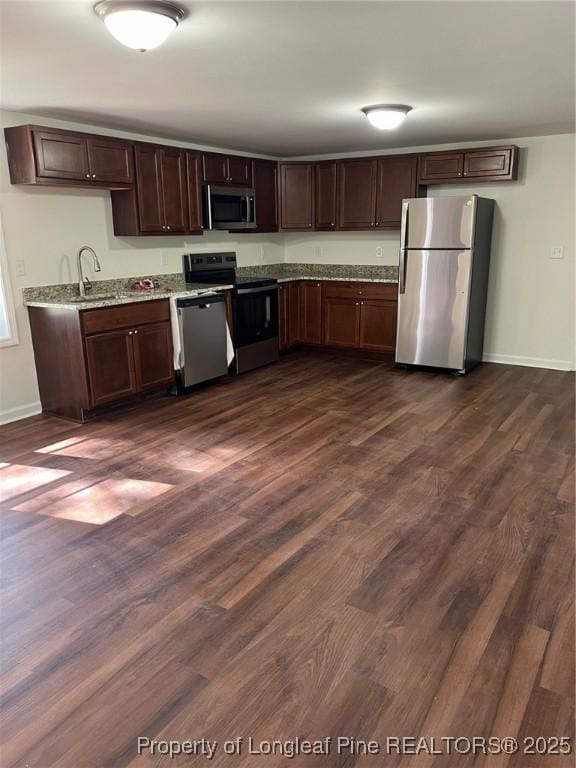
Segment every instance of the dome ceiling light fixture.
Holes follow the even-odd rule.
[[[376,105],[362,108],[362,111],[374,127],[381,130],[391,130],[400,126],[408,114],[413,108],[406,105],[390,104],[392,105]]]
[[[126,0],[104,0],[94,5],[94,11],[104,22],[108,30],[119,42],[128,47],[143,52],[155,48],[162,44],[184,18],[186,14],[184,9],[173,3],[162,0],[145,0],[133,2]]]

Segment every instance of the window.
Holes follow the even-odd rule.
[[[0,347],[4,347],[14,345],[18,343],[17,329],[16,325],[7,261],[2,224],[0,219]]]

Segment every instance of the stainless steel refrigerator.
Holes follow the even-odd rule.
[[[465,373],[481,361],[482,357],[494,200],[473,196],[419,198],[403,200],[400,253],[396,361],[397,365],[430,367]]]

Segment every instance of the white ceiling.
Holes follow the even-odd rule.
[[[142,54],[117,44],[93,12],[91,1],[0,1],[0,103],[3,108],[192,141],[281,156],[390,148],[456,141],[490,139],[574,131],[574,4],[570,2],[281,2],[185,2],[189,16],[162,48]],[[375,131],[359,110],[362,106],[382,102],[411,104],[414,108],[403,126],[392,133]]]

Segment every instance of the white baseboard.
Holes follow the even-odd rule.
[[[0,425],[5,424],[40,414],[42,411],[41,403],[37,400],[36,402],[13,408],[0,411]]]
[[[574,361],[543,358],[526,357],[510,355],[506,355],[491,353],[484,353],[483,358],[484,362],[542,368],[567,371],[572,371],[576,369]]]

